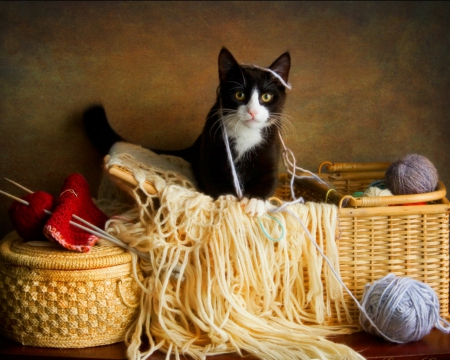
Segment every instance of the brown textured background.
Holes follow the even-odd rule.
[[[291,116],[296,130],[287,137],[288,144],[294,151],[301,166],[315,171],[322,161],[393,161],[407,153],[414,152],[427,156],[436,166],[443,181],[450,186],[449,154],[450,78],[450,4],[444,2],[151,2],[0,2],[0,175],[13,179],[32,189],[58,194],[66,175],[77,171],[87,177],[94,196],[101,174],[101,159],[82,132],[80,114],[92,103],[103,103],[116,130],[131,142],[162,148],[179,148],[190,145],[200,132],[206,115],[214,100],[217,83],[217,56],[222,46],[228,47],[240,62],[268,65],[285,50],[291,51],[292,65],[290,80],[292,85],[285,112]],[[3,196],[0,203],[0,236],[12,229],[6,212],[11,201]],[[19,191],[0,178],[0,189],[20,195]]]

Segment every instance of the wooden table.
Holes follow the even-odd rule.
[[[363,332],[350,335],[339,336],[332,338],[333,341],[345,344],[359,352],[368,359],[373,360],[395,360],[399,359],[416,360],[450,360],[450,334],[444,334],[434,329],[430,334],[419,341],[413,343],[401,345],[390,343],[369,334]],[[65,360],[69,359],[100,360],[126,360],[126,348],[124,343],[120,343],[104,346],[80,349],[63,349],[39,348],[24,346],[4,338],[0,336],[0,360]],[[240,359],[235,355],[222,355],[211,357],[211,360],[223,360]],[[165,359],[165,354],[158,352],[153,355],[149,360],[161,360]],[[250,356],[244,359],[251,360]]]

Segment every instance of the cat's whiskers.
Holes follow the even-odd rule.
[[[237,85],[236,88],[243,89],[244,89],[246,85],[245,86],[245,82],[244,85],[238,82],[234,81],[227,81],[226,83],[236,84]]]
[[[283,122],[282,117],[271,114],[269,118],[266,122],[265,124],[265,128],[270,128],[268,127],[274,126],[278,128],[280,131],[283,127]]]
[[[271,115],[268,121],[268,125],[275,125],[283,135],[293,133],[295,136],[296,130],[292,123],[291,118],[289,115],[281,113],[271,113]]]
[[[239,134],[241,130],[244,125],[243,126],[243,122],[239,117],[237,118],[236,119],[234,129],[234,134]]]
[[[245,89],[241,86],[243,85],[238,84],[240,85],[231,88],[230,90],[237,90],[242,91]]]
[[[218,132],[222,129],[224,125],[222,120],[223,119],[219,117],[214,123],[211,128],[210,131],[210,133],[211,137],[215,139],[216,136]]]
[[[267,89],[271,88],[274,83],[276,85],[274,81],[273,77],[270,76],[266,78],[264,84],[263,83],[263,88],[264,90]]]
[[[239,69],[241,73],[243,81],[244,87],[247,87],[246,83],[246,79],[244,75],[241,67],[239,67]]]
[[[217,134],[218,131],[222,128],[224,128],[229,134],[232,124],[236,122],[235,121],[237,117],[237,111],[232,109],[219,109],[210,115],[212,116],[210,117],[217,117],[217,119],[212,126],[210,132],[210,136],[211,134],[214,139]]]
[[[228,135],[230,135],[233,139],[238,132],[239,132],[239,128],[242,126],[242,122],[240,119],[240,118],[237,113],[237,112],[227,117],[223,117],[223,123]]]

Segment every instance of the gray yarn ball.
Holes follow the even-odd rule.
[[[438,297],[432,288],[428,285],[408,277],[397,277],[392,273],[371,284],[366,285],[364,294],[361,303],[364,310],[360,314],[360,325],[365,331],[382,337],[390,341],[398,343],[406,343],[419,340],[430,332],[433,327],[435,327],[442,331],[448,332],[445,327],[450,324],[440,318],[440,307]]]
[[[419,194],[432,192],[436,189],[438,182],[438,173],[434,165],[424,156],[416,154],[410,154],[391,164],[388,168],[385,175],[385,182],[388,189],[395,195]]]

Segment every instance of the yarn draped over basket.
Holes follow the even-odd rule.
[[[191,182],[182,175],[155,167],[144,161],[151,154],[129,146],[116,144],[105,167],[116,166],[129,170],[137,182],[137,186],[126,186],[120,180],[112,190],[105,187],[111,178],[106,178],[100,194],[106,201],[113,192],[124,189],[134,200],[135,204],[126,203],[128,211],[124,211],[121,217],[110,220],[107,225],[108,231],[129,245],[148,255],[149,260],[141,259],[140,264],[146,275],[142,283],[141,314],[127,333],[128,357],[133,360],[146,358],[159,349],[179,359],[182,353],[198,359],[223,353],[236,352],[241,355],[245,352],[263,359],[283,358],[300,359],[361,359],[360,355],[345,346],[327,341],[322,337],[356,330],[349,325],[327,326],[326,319],[332,312],[346,308],[339,276],[335,277],[324,264],[324,260],[300,226],[299,222],[287,213],[276,213],[277,219],[287,231],[285,238],[274,244],[263,236],[257,222],[247,216],[237,202],[222,197],[215,201],[197,192]],[[339,261],[335,240],[337,214],[334,205],[309,203],[292,205],[288,207],[311,232],[338,275]],[[423,321],[411,325],[414,331],[419,330],[419,336],[425,335],[433,326],[448,332],[440,323],[438,301],[436,320],[422,332]],[[397,343],[404,339],[391,339],[383,327],[384,323],[367,325],[368,318],[361,318],[368,330],[381,329],[377,334]],[[277,236],[280,230],[274,223],[263,217],[261,221],[268,232]],[[147,181],[155,185],[158,194],[149,194],[143,184]],[[149,340],[149,351],[141,352],[142,338]],[[397,320],[397,329],[403,330],[404,324]],[[128,153],[137,150],[136,159]],[[367,309],[366,316],[375,318]],[[374,304],[366,298],[365,304]],[[425,317],[431,312],[418,314]],[[415,339],[410,336],[405,341]]]
[[[391,164],[386,171],[385,176],[385,181],[387,186],[394,195],[399,195],[418,194],[432,192],[435,190],[438,183],[438,173],[432,162],[422,155],[414,154],[409,154]]]
[[[446,321],[440,318],[439,311],[439,301],[437,295],[429,285],[407,277],[397,277],[393,274],[390,274],[370,285],[366,285],[365,292],[362,299],[362,305],[366,312],[360,312],[360,323],[363,329],[368,332],[382,337],[387,340],[399,343],[405,343],[415,341],[420,339],[426,335],[435,327],[440,330],[448,333],[450,324]],[[366,317],[369,316],[378,328],[378,330],[374,328]]]
[[[128,187],[118,180],[111,189],[106,185],[115,178],[105,178],[98,196],[106,202],[112,193],[123,190],[132,195],[134,201],[122,215],[107,221],[107,231],[132,247],[148,255],[149,260],[140,259],[140,266],[146,275],[142,282],[141,313],[127,333],[128,356],[130,360],[144,359],[159,349],[179,360],[183,354],[202,360],[206,356],[227,353],[250,354],[261,359],[363,359],[360,355],[348,347],[325,339],[325,336],[355,332],[359,328],[355,325],[343,324],[329,325],[326,320],[335,312],[339,317],[342,310],[347,311],[342,288],[295,218],[287,213],[273,214],[287,231],[284,238],[275,243],[265,237],[256,218],[248,217],[238,202],[222,197],[216,200],[197,192],[187,177],[145,162],[154,155],[141,148],[119,143],[112,149],[107,167],[116,165],[131,172],[139,185]],[[289,207],[306,225],[338,272],[339,264],[336,243],[337,207],[333,205],[308,203],[294,205]],[[267,232],[276,238],[281,234],[279,224],[264,215],[260,220]],[[159,192],[155,195],[148,194],[144,186],[145,180],[151,182]],[[150,344],[149,350],[142,350],[142,339]],[[118,206],[113,196],[110,207]]]

